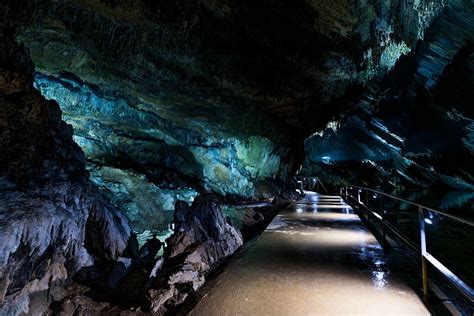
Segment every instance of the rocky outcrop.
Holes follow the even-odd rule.
[[[206,196],[198,196],[190,208],[185,202],[177,202],[175,213],[175,232],[167,241],[167,247],[165,253],[165,262],[163,268],[148,293],[151,311],[160,315],[182,303],[191,293],[197,290],[204,284],[206,275],[221,261],[236,251],[243,243],[242,237],[239,231],[228,222],[216,197],[210,195]]]
[[[434,88],[447,65],[451,63],[456,55],[468,42],[473,40],[474,18],[474,4],[470,1],[452,1],[447,7],[445,12],[435,22],[417,51],[417,67],[415,77],[418,83],[429,89]]]
[[[140,233],[146,230],[159,231],[168,231],[169,224],[173,219],[173,214],[176,201],[180,199],[190,204],[198,194],[194,189],[187,187],[179,187],[179,180],[171,183],[162,182],[156,184],[145,175],[139,172],[129,171],[131,170],[89,164],[88,169],[91,174],[91,180],[108,200],[122,211],[128,219],[135,232]]]
[[[126,220],[120,212],[101,198],[97,191],[89,182],[82,150],[72,141],[72,128],[61,120],[61,112],[56,101],[46,101],[33,86],[33,65],[24,46],[16,43],[14,39],[14,30],[8,19],[1,19],[0,28],[0,227],[0,314],[17,315],[23,313],[40,314],[46,311],[51,300],[61,298],[61,292],[53,289],[63,287],[81,267],[91,265],[96,257],[108,260],[115,259],[124,249],[131,231]]]
[[[1,249],[0,275],[1,279],[2,304],[0,311],[7,314],[17,314],[23,312],[40,313],[48,308],[48,301],[61,297],[48,297],[51,288],[63,286],[72,280],[72,277],[80,268],[94,264],[94,257],[112,260],[117,258],[125,248],[130,234],[130,229],[123,215],[104,201],[93,188],[67,182],[56,183],[51,186],[32,191],[20,192],[14,190],[2,191],[0,199],[0,227],[3,233],[0,237]],[[32,301],[37,305],[30,306],[30,299],[38,297]],[[40,305],[37,300],[43,301]]]
[[[415,52],[401,61],[387,79],[378,85],[361,100],[356,101],[355,107],[340,120],[306,141],[305,145],[307,158],[302,173],[322,175],[324,183],[330,183],[334,188],[341,183],[363,184],[370,187],[379,187],[389,192],[431,188],[446,190],[474,190],[474,170],[471,162],[473,158],[473,145],[472,131],[473,113],[464,101],[471,95],[474,78],[469,74],[473,61],[474,25],[473,21],[474,7],[470,1],[456,1],[446,4],[446,8],[426,33]]]
[[[253,208],[248,208],[245,210],[245,214],[243,220],[242,227],[243,225],[243,230],[247,229],[251,229],[253,226],[257,225],[262,222],[265,218],[263,214],[257,211]]]
[[[188,110],[181,116],[170,116],[160,105],[148,104],[131,104],[125,96],[107,95],[70,76],[54,77],[37,74],[35,84],[46,98],[56,100],[60,103],[66,119],[74,128],[74,138],[84,151],[90,163],[88,167],[94,182],[108,198],[126,214],[137,231],[166,229],[177,198],[190,202],[196,194],[212,191],[223,195],[230,194],[248,198],[270,194],[262,184],[274,179],[284,179],[289,173],[293,162],[289,146],[272,126],[263,126],[262,117],[253,115],[246,110],[235,114],[236,108],[215,112],[215,118],[193,112],[203,110],[199,108]],[[235,118],[231,123],[230,116]],[[237,131],[242,126],[242,131]]]

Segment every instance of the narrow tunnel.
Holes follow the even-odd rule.
[[[473,274],[474,162],[474,5],[470,0],[370,1],[246,1],[223,0],[181,1],[114,0],[6,1],[0,17],[0,315],[74,315],[105,314],[209,315],[341,313],[473,314]],[[291,289],[302,296],[296,301],[286,294]],[[360,296],[346,298],[360,284]],[[374,301],[363,301],[362,292]]]

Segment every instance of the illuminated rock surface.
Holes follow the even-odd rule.
[[[474,5],[467,0],[450,4],[426,35],[415,54],[405,57],[388,78],[355,104],[353,109],[347,112],[338,123],[336,128],[330,127],[308,139],[305,144],[306,158],[303,173],[312,174],[322,174],[323,181],[336,186],[340,181],[363,184],[370,187],[380,187],[388,191],[399,191],[432,188],[443,191],[456,190],[472,191],[474,187],[473,142],[472,126],[473,122],[472,106],[467,105],[466,100],[472,99],[474,79],[472,75],[474,56],[472,42],[474,38]]]
[[[385,190],[431,188],[467,190],[461,199],[468,200],[474,184],[473,59],[473,4],[468,0],[322,1],[281,1],[227,0],[200,1],[70,0],[48,1],[5,0],[0,13],[0,197],[0,314],[39,314],[56,307],[68,312],[108,311],[145,313],[148,306],[161,313],[176,307],[202,285],[208,273],[243,244],[240,233],[224,215],[237,210],[220,204],[249,202],[278,204],[297,199],[291,177],[304,164],[302,172],[320,176],[331,188],[344,181],[377,187]],[[163,239],[169,235],[177,204],[186,215],[188,228],[170,237],[162,274],[154,262],[142,263],[136,257],[135,236],[142,245],[155,232]],[[118,290],[108,288],[107,281],[118,257],[125,261],[136,260]],[[260,213],[250,211],[237,215],[239,228],[261,221]],[[72,282],[73,275],[84,277],[87,287]],[[149,276],[154,267],[159,277],[152,282]],[[210,193],[216,200],[206,200]]]
[[[0,90],[0,123],[2,127],[0,137],[2,147],[0,179],[1,183],[0,208],[0,279],[0,314],[13,315],[24,313],[38,314],[48,311],[50,291],[55,288],[64,286],[81,267],[93,264],[95,259],[115,260],[126,246],[131,230],[122,213],[106,201],[88,181],[83,153],[73,141],[71,128],[62,121],[58,104],[54,101],[46,101],[33,86],[33,66],[24,47],[15,43],[8,34],[2,33],[0,66],[2,70]],[[56,300],[62,297],[59,293]]]
[[[160,315],[184,302],[187,296],[197,290],[204,284],[206,274],[212,270],[218,263],[236,251],[243,243],[242,237],[239,231],[231,225],[227,221],[217,199],[211,196],[200,196],[190,208],[183,202],[177,209],[175,215],[175,232],[167,241],[168,247],[165,253],[165,263],[162,270],[163,275],[157,277],[147,295],[152,311]]]
[[[38,72],[35,79],[36,86],[46,98],[57,100],[64,112],[65,120],[74,127],[76,141],[93,163],[125,170],[123,175],[132,173],[144,177],[158,190],[176,189],[175,195],[186,190],[253,197],[269,195],[265,183],[267,178],[285,180],[303,162],[303,140],[310,133],[323,126],[327,120],[348,108],[344,100],[360,90],[359,85],[369,83],[371,79],[381,77],[394,67],[399,57],[410,52],[446,4],[442,1],[425,0],[411,3],[402,1],[376,3],[371,1],[350,5],[343,1],[320,2],[307,1],[296,4],[284,0],[278,5],[219,1],[200,4],[186,4],[180,1],[166,6],[131,2],[60,1],[39,9],[42,16],[20,34],[19,40],[28,46]],[[128,205],[117,204],[133,222],[139,216],[153,212],[162,214],[164,225],[170,209],[162,209],[158,204],[168,204],[166,194],[162,201]],[[113,187],[114,183],[108,184],[98,171],[92,174],[102,189]],[[164,228],[156,222],[148,227],[133,225],[136,230]],[[129,186],[131,197],[140,195]]]

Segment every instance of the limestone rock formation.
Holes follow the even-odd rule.
[[[474,190],[473,144],[472,131],[473,117],[472,112],[465,102],[472,93],[474,79],[467,71],[472,68],[474,57],[472,43],[474,39],[474,5],[468,1],[455,1],[448,4],[431,28],[426,33],[416,52],[402,59],[391,75],[365,95],[342,119],[316,134],[305,142],[306,158],[303,172],[307,174],[321,174],[324,181],[334,187],[342,182],[363,184],[370,187],[379,187],[387,192],[432,188],[440,190],[465,190],[470,191]]]
[[[474,9],[471,0],[372,0],[358,1],[336,0],[173,0],[4,0],[0,16],[0,314],[44,313],[54,299],[63,313],[124,312],[111,303],[97,303],[80,291],[78,295],[65,290],[75,272],[100,260],[113,261],[124,251],[132,232],[169,234],[168,225],[174,212],[175,231],[169,240],[161,269],[156,268],[148,295],[151,311],[161,314],[172,311],[204,283],[208,272],[243,245],[240,233],[225,217],[218,200],[237,201],[272,199],[275,205],[300,198],[290,180],[306,159],[302,171],[321,178],[334,189],[341,183],[354,182],[384,189],[435,187],[473,190],[474,123],[472,110]],[[260,215],[249,210],[245,220],[249,226],[265,224],[273,213]],[[112,285],[124,291],[139,288],[148,274],[139,265],[139,283]]]
[[[248,229],[257,224],[261,222],[265,219],[263,215],[260,212],[256,211],[252,208],[245,209],[245,213],[243,221],[243,229]]]
[[[131,230],[124,216],[102,198],[88,180],[83,152],[73,141],[71,127],[61,120],[61,112],[56,101],[46,101],[33,86],[33,65],[25,48],[14,41],[14,30],[3,24],[0,33],[0,172],[0,292],[0,314],[15,315],[23,313],[37,314],[45,312],[52,298],[51,290],[56,285],[63,285],[71,280],[72,275],[81,267],[93,264],[94,258],[115,259],[125,247]]]
[[[175,232],[167,241],[164,266],[148,293],[151,309],[154,313],[161,314],[183,303],[189,294],[197,290],[204,284],[206,275],[221,261],[236,251],[243,243],[242,237],[239,231],[228,223],[217,198],[211,195],[197,197],[190,208],[185,202],[177,202],[175,216]]]
[[[390,2],[368,1],[349,3],[345,0],[329,1],[281,1],[274,3],[247,1],[178,1],[154,4],[148,1],[50,1],[32,8],[38,18],[17,37],[28,46],[37,68],[35,86],[49,99],[58,100],[67,120],[74,128],[76,141],[93,164],[121,170],[133,183],[135,176],[146,178],[155,191],[163,191],[175,195],[186,190],[202,193],[211,191],[224,195],[237,195],[249,198],[269,193],[261,190],[268,178],[285,181],[303,162],[303,140],[334,116],[347,109],[346,96],[358,92],[359,86],[384,75],[393,68],[399,57],[410,52],[447,3],[441,0],[406,1],[400,0]],[[137,230],[164,229],[162,223],[152,220],[146,223],[150,213],[157,212],[166,219],[172,209],[160,209],[168,198],[163,196],[163,201],[155,204],[156,199],[145,197],[140,205],[133,201],[115,199],[116,203],[134,223]],[[112,189],[116,183],[92,166],[93,177],[106,195],[122,195]],[[128,187],[129,196],[140,195],[140,189]]]

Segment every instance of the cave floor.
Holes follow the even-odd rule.
[[[417,315],[429,313],[416,292],[405,282],[406,278],[391,269],[388,258],[374,236],[369,232],[349,205],[345,204],[340,197],[325,196],[309,192],[305,198],[298,202],[290,205],[279,213],[260,237],[241,257],[229,264],[225,271],[217,276],[190,313],[192,315],[261,315],[362,314],[378,314]]]

